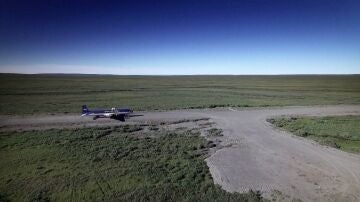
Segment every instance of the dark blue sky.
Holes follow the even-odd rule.
[[[10,1],[0,0],[0,72],[46,73],[75,73],[152,74],[282,74],[325,73],[360,73],[360,0],[311,0],[298,0],[278,1],[274,0],[222,1],[135,1],[59,1]]]

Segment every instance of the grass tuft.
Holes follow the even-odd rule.
[[[214,128],[210,128],[212,129],[207,130],[209,136],[223,136],[222,131],[223,133],[222,129]]]

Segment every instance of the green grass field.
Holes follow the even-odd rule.
[[[268,120],[276,126],[284,129],[295,134],[296,135],[312,139],[320,143],[321,144],[330,146],[347,151],[356,153],[360,153],[360,116],[337,116],[333,117],[324,117],[320,118],[306,117],[298,117],[286,118],[274,119]]]
[[[88,75],[26,75],[0,74],[0,114],[35,114],[58,113],[79,113],[81,106],[86,103],[89,107],[118,107],[125,106],[140,110],[150,110],[231,106],[249,107],[266,106],[309,105],[334,104],[360,104],[360,75],[338,76],[110,76]]]
[[[244,194],[226,192],[214,184],[206,164],[204,160],[213,144],[200,137],[198,132],[185,130],[181,131],[160,131],[145,130],[140,126],[119,126],[115,127],[89,128],[66,130],[54,130],[19,132],[0,132],[0,201],[90,201],[261,201],[262,199],[259,193],[252,192]]]

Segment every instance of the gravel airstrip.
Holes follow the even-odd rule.
[[[19,130],[37,130],[55,128],[67,128],[88,127],[100,125],[111,125],[141,123],[166,122],[187,119],[207,118],[216,123],[216,127],[223,129],[223,135],[220,139],[222,147],[214,152],[206,160],[215,183],[220,185],[226,190],[232,192],[246,192],[250,190],[260,190],[266,198],[272,194],[281,192],[285,200],[296,198],[305,201],[360,201],[360,155],[348,153],[332,148],[320,145],[310,140],[295,136],[274,128],[266,119],[271,117],[297,115],[317,116],[338,115],[360,115],[360,106],[352,105],[339,105],[335,106],[293,107],[263,108],[228,108],[193,110],[179,110],[159,112],[144,112],[139,116],[133,117],[124,123],[114,120],[104,119],[94,120],[76,115],[0,116],[0,131]]]

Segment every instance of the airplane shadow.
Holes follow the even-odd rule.
[[[123,122],[125,122],[125,119],[132,118],[130,117],[134,117],[145,116],[141,114],[137,114],[135,115],[128,115],[127,117],[123,116],[118,116],[112,117],[112,119],[117,120]]]
[[[145,116],[142,114],[138,114],[134,115],[129,115],[129,117],[134,117]]]

